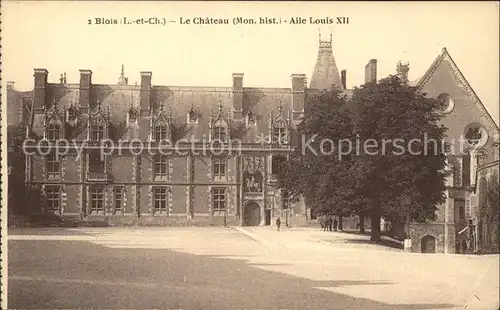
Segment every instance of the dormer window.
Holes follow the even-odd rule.
[[[273,129],[273,142],[275,143],[282,144],[286,144],[287,142],[286,128],[283,123],[279,122],[276,123]]]
[[[91,140],[94,141],[99,141],[104,139],[105,127],[104,125],[100,124],[93,124],[91,128]]]
[[[55,141],[61,139],[62,137],[62,127],[60,123],[51,123],[47,125],[46,132],[46,136],[47,140],[51,141]]]
[[[255,123],[255,117],[254,113],[250,111],[249,113],[248,111],[247,118],[247,125],[254,125]]]
[[[137,111],[136,113],[135,109],[131,109],[129,112],[129,120],[131,121],[135,121],[137,118]]]
[[[171,137],[170,127],[171,121],[171,111],[167,114],[164,110],[162,105],[157,116],[156,116],[152,125],[151,132],[151,139],[157,142],[170,141]]]
[[[157,142],[169,140],[168,136],[168,132],[167,127],[166,125],[161,124],[156,126],[155,127],[155,139]]]
[[[198,119],[198,114],[192,107],[190,111],[188,114],[188,119],[189,123],[197,123]]]
[[[72,105],[68,110],[68,121],[72,121],[76,119],[77,117],[77,112],[76,107],[75,109]]]
[[[224,126],[219,125],[214,128],[214,140],[223,141],[227,140],[226,139],[226,127]]]

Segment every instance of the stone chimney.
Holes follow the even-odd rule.
[[[342,70],[341,73],[341,82],[344,89],[347,89],[346,84],[346,70]]]
[[[305,91],[307,84],[307,79],[305,74],[292,74],[291,79],[292,77],[292,114],[293,112],[292,119],[294,121],[300,121],[300,120],[304,113],[305,95]]]
[[[243,78],[244,74],[242,73],[233,73],[232,76],[233,82],[233,86],[232,90],[233,94],[233,115],[235,119],[237,119],[243,117],[242,112],[243,114]]]
[[[80,70],[80,74],[79,97],[79,101],[80,111],[83,113],[88,113],[89,109],[91,96],[92,76],[92,71],[90,70]]]
[[[37,112],[41,113],[45,105],[46,98],[47,94],[47,87],[48,71],[45,69],[34,69],[34,109],[35,113]]]
[[[397,74],[403,83],[408,83],[408,73],[410,69],[408,61],[407,63],[402,63],[400,60],[397,65]]]
[[[140,104],[141,114],[144,115],[149,115],[150,113],[151,102],[152,72],[147,71],[149,72],[140,72],[141,76],[140,100]]]
[[[377,60],[375,59],[371,59],[365,67],[365,83],[376,83],[377,79]]]

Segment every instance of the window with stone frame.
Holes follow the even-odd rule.
[[[163,124],[159,125],[156,125],[155,128],[155,141],[160,142],[169,140],[167,126]]]
[[[213,159],[213,167],[214,175],[217,177],[221,177],[226,176],[227,170],[227,159],[225,158],[217,157]]]
[[[47,140],[51,141],[55,141],[63,138],[62,135],[62,127],[60,123],[51,123],[47,125],[46,130],[46,136]]]
[[[291,200],[290,197],[289,193],[284,188],[281,193],[282,197],[282,209],[289,209]]]
[[[275,143],[282,144],[286,144],[287,142],[286,130],[285,126],[281,123],[277,123],[273,129],[273,142]]]
[[[286,156],[282,155],[272,155],[272,159],[271,172],[273,174],[279,174],[283,168],[283,165],[287,160]]]
[[[114,212],[115,214],[120,213],[124,211],[124,188],[120,186],[116,186],[118,187],[114,187]]]
[[[47,213],[57,213],[61,211],[61,191],[59,186],[47,186],[46,188],[45,186],[46,202],[46,209]]]
[[[227,131],[225,126],[217,125],[219,126],[215,126],[214,131],[214,138],[213,140],[224,142],[226,139],[226,131]]]
[[[94,173],[105,173],[105,159],[104,154],[101,154],[101,152],[97,150],[93,150],[88,153],[89,161],[88,166],[89,164],[89,172]]]
[[[159,179],[166,180],[168,179],[168,175],[169,161],[168,157],[164,155],[156,155],[154,158],[154,175],[155,179]]]
[[[226,189],[224,188],[213,188],[212,191],[212,204],[213,208],[212,208],[214,212],[223,212],[226,210],[227,204],[227,200]]]
[[[98,186],[94,186],[89,188],[90,194],[90,199],[91,211],[90,209],[91,214],[103,214],[105,206],[104,205],[104,187]]]
[[[106,132],[106,125],[105,121],[103,117],[99,115],[97,115],[93,120],[92,118],[92,122],[90,130],[90,139],[93,141],[100,141],[106,138],[105,134]]]
[[[159,187],[161,188],[155,188],[154,191],[154,214],[163,215],[168,215],[168,189],[163,187]]]
[[[61,168],[60,159],[57,155],[56,152],[51,152],[50,154],[46,156],[46,164],[47,178],[59,178],[61,175]]]

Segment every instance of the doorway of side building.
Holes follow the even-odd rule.
[[[424,253],[435,253],[436,251],[436,238],[432,236],[428,235],[425,235],[421,240],[421,252]]]
[[[260,206],[258,203],[254,202],[249,202],[244,206],[244,210],[243,225],[246,226],[258,226],[260,225],[261,217],[261,213]]]

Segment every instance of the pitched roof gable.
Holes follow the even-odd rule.
[[[467,96],[471,102],[474,102],[481,112],[496,130],[499,130],[499,127],[493,119],[475,92],[464,76],[447,50],[446,47],[444,47],[441,54],[437,57],[429,68],[423,76],[419,80],[417,84],[418,89],[421,90],[430,79],[444,61],[448,61],[453,71],[455,80],[461,85]]]

